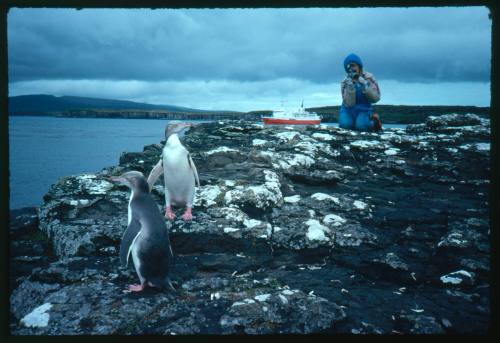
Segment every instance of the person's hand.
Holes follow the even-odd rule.
[[[347,90],[348,88],[349,92],[353,92],[354,91],[354,87],[353,80],[349,77],[347,77],[346,80]]]
[[[358,81],[364,88],[369,87],[369,81],[364,78],[361,75],[358,79]]]

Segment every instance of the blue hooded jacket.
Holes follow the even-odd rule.
[[[359,83],[355,84],[356,94],[356,105],[349,110],[366,111],[371,111],[372,109],[371,103],[370,103],[362,92],[361,86]],[[357,55],[351,52],[344,60],[344,68],[347,73],[348,69],[348,65],[353,62],[359,65],[362,70],[363,64],[361,58]],[[341,106],[345,108],[344,104]]]

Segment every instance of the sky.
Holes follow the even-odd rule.
[[[341,104],[340,83],[345,76],[343,60],[350,52],[360,55],[365,69],[375,76],[381,91],[380,104],[407,105],[461,105],[490,106],[491,36],[492,22],[489,17],[489,8],[482,6],[465,7],[391,8],[324,8],[186,9],[132,9],[10,8],[7,19],[9,96],[36,94],[66,95],[124,100],[189,107],[198,109],[248,111],[300,106],[303,100],[305,107],[335,106]]]

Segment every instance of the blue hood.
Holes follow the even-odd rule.
[[[349,63],[353,62],[359,65],[362,70],[363,66],[363,65],[360,57],[353,53],[351,53],[345,58],[344,63],[344,68],[347,73],[347,67]]]

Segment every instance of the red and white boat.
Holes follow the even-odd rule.
[[[292,111],[288,111],[281,109],[273,111],[272,116],[262,117],[264,124],[268,124],[305,125],[317,125],[321,123],[321,118],[317,114],[313,112],[309,112],[304,109],[302,105],[299,109]]]

